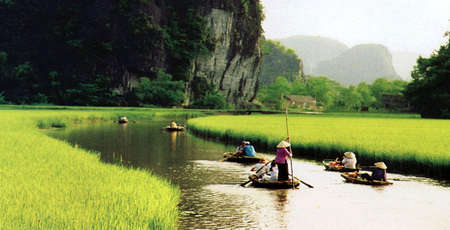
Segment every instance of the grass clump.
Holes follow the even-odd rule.
[[[0,144],[0,176],[2,183],[0,187],[0,229],[177,229],[178,206],[180,193],[177,187],[172,186],[169,182],[141,169],[132,169],[100,162],[97,154],[93,154],[62,141],[50,138],[36,128],[62,127],[69,126],[80,122],[105,121],[117,119],[118,114],[125,114],[130,117],[151,119],[158,115],[158,111],[104,110],[48,109],[8,109],[11,107],[1,109],[0,117],[2,121]]]
[[[398,118],[393,115],[385,116],[369,116],[363,117],[352,114],[336,114],[334,115],[289,115],[289,129],[295,155],[320,159],[341,156],[344,151],[352,151],[357,153],[358,159],[361,163],[367,164],[382,160],[388,164],[389,170],[419,174],[424,174],[440,178],[448,178],[450,174],[450,120],[436,120],[413,118],[400,114]],[[191,119],[188,123],[190,130],[203,135],[218,137],[223,140],[228,140],[238,141],[244,139],[250,140],[259,147],[269,151],[274,151],[276,144],[286,136],[286,121],[284,115],[252,115],[250,116],[219,116]]]

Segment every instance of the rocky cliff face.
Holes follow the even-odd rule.
[[[49,1],[44,4],[30,4],[27,0],[7,1],[0,1],[0,52],[5,60],[0,65],[4,70],[0,72],[1,85],[0,92],[5,91],[9,98],[18,103],[26,103],[38,100],[58,104],[103,105],[136,105],[144,102],[135,95],[133,89],[139,78],[147,77],[153,80],[161,76],[166,80],[182,81],[186,86],[186,106],[210,92],[215,95],[216,89],[225,96],[227,102],[239,108],[243,106],[254,98],[259,74],[261,55],[259,44],[262,31],[262,8],[259,0],[154,0],[150,1],[134,0],[121,1],[105,0],[81,1]],[[18,77],[13,74],[17,66],[25,69],[24,76]]]
[[[174,10],[179,17],[192,10],[200,15],[206,21],[206,25],[202,32],[184,28],[188,39],[197,39],[197,45],[208,43],[209,52],[199,52],[191,57],[173,58],[173,53],[185,48],[191,53],[195,53],[189,47],[193,44],[181,45],[175,48],[170,48],[163,35],[154,40],[158,45],[151,48],[146,56],[150,57],[146,63],[141,62],[135,69],[139,70],[130,81],[146,72],[154,75],[158,69],[171,74],[175,80],[183,80],[186,84],[186,99],[183,105],[188,106],[197,98],[201,97],[205,92],[197,89],[215,87],[226,99],[227,103],[238,108],[246,107],[255,97],[258,87],[258,79],[260,74],[262,55],[260,49],[262,11],[259,1],[233,0],[219,0],[215,1],[193,0],[186,2],[169,1],[169,8],[168,3],[160,0],[161,4],[151,4],[147,9],[147,14],[151,16],[152,23],[157,25],[161,28],[169,28],[174,20]],[[204,32],[208,35],[206,41],[198,38],[199,34]],[[178,18],[178,22],[189,20],[185,18]],[[185,76],[180,78],[180,72]],[[204,85],[198,86],[199,82]],[[189,64],[185,65],[187,60]]]
[[[227,103],[238,108],[244,107],[256,97],[262,56],[260,49],[262,10],[259,1],[237,0],[188,0],[184,1],[168,0],[157,0],[146,3],[135,1],[129,1],[124,7],[118,3],[114,4],[109,0],[96,0],[93,6],[96,15],[106,15],[111,12],[110,5],[118,8],[121,15],[110,14],[113,22],[111,36],[123,43],[129,44],[125,56],[119,56],[115,64],[111,65],[116,75],[115,80],[121,84],[117,87],[124,96],[137,84],[139,77],[148,77],[155,79],[158,71],[163,71],[172,75],[174,80],[181,80],[185,82],[185,89],[186,99],[183,105],[188,106],[196,99],[202,96],[205,88],[215,87],[226,99]],[[123,41],[124,31],[128,31],[129,41]],[[100,27],[105,23],[99,22]]]
[[[189,104],[189,100],[196,96],[190,86],[193,81],[205,81],[217,87],[222,94],[226,97],[227,102],[238,107],[243,107],[249,102],[253,100],[256,95],[262,55],[259,46],[259,37],[250,38],[239,35],[242,28],[239,28],[242,15],[222,9],[211,9],[206,16],[208,23],[208,27],[214,47],[209,55],[202,55],[193,60],[190,72],[190,80],[187,84],[187,91],[186,89],[187,99],[186,104]],[[254,39],[254,44],[246,45],[247,39]]]
[[[285,46],[294,50],[299,56],[303,61],[303,69],[305,74],[309,75],[313,75],[316,73],[312,72],[319,62],[331,59],[336,57],[341,54],[349,48],[346,45],[336,40],[330,38],[324,37],[316,36],[296,35],[298,36],[287,37],[289,38],[280,39],[281,44],[285,45]]]

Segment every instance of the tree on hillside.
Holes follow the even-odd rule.
[[[307,84],[308,94],[316,98],[317,102],[322,105],[326,107],[332,105],[333,101],[333,96],[336,92],[336,89],[340,87],[339,83],[336,82],[327,77],[312,77],[307,80]]]
[[[205,94],[194,101],[190,107],[193,108],[201,108],[218,109],[222,109],[226,107],[226,101],[224,96],[216,89],[212,88],[205,92]]]
[[[357,86],[357,90],[361,96],[361,106],[364,107],[371,107],[376,100],[376,99],[372,94],[371,90],[370,89],[370,85],[364,82],[362,82]]]
[[[270,107],[277,109],[282,109],[282,105],[283,101],[282,96],[288,94],[290,94],[291,90],[291,87],[288,81],[285,77],[280,76],[275,79],[275,82],[266,87],[263,88],[260,93],[261,101],[262,103],[267,105]]]
[[[296,95],[304,95],[302,96],[309,95],[308,92],[308,91],[306,83],[307,82],[302,79],[296,79],[293,83],[292,81],[291,90],[291,94]]]
[[[382,99],[383,95],[403,95],[403,92],[407,84],[407,82],[400,80],[398,80],[390,81],[385,78],[378,78],[370,85],[370,89],[372,94],[375,98],[376,100],[374,104],[377,109],[382,108]]]
[[[180,105],[184,100],[184,83],[181,81],[172,81],[172,76],[159,70],[158,75],[156,80],[150,80],[149,78],[145,77],[140,78],[139,85],[135,88],[135,93],[137,97],[142,103],[166,107]]]
[[[276,77],[280,76],[284,76],[287,80],[291,82],[298,78],[302,76],[302,62],[292,49],[288,49],[280,44],[279,42],[270,40],[263,40],[263,55],[261,71],[260,76],[260,80],[259,84],[262,86],[266,86],[274,82]]]
[[[420,113],[422,117],[431,118],[450,118],[450,40],[449,32],[445,33],[449,39],[446,44],[442,45],[438,51],[433,53],[429,58],[418,57],[417,64],[411,74],[413,80],[407,87],[405,93],[407,98],[412,106]]]

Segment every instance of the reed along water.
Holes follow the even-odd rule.
[[[226,145],[216,142],[195,137],[187,132],[169,132],[161,128],[169,124],[168,120],[160,121],[145,121],[121,125],[114,123],[97,123],[77,126],[72,128],[47,131],[50,136],[67,141],[80,147],[100,153],[101,160],[105,162],[144,168],[171,181],[181,189],[181,197],[179,225],[180,229],[394,229],[450,229],[450,185],[422,177],[407,176],[396,174],[390,174],[388,164],[388,178],[394,178],[394,185],[380,187],[345,183],[338,172],[326,172],[320,162],[298,159],[293,160],[294,175],[315,187],[311,189],[301,184],[299,189],[285,189],[277,190],[239,186],[247,180],[252,165],[247,165],[220,161],[224,152],[233,151],[238,143],[234,145]],[[265,157],[272,159],[274,155],[266,152]]]

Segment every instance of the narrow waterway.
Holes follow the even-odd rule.
[[[450,229],[450,187],[430,179],[393,174],[389,174],[390,178],[395,178],[394,185],[381,187],[345,183],[338,173],[324,171],[319,162],[297,159],[293,161],[294,174],[315,187],[311,189],[301,184],[300,189],[275,190],[238,186],[247,180],[251,166],[237,163],[221,162],[222,152],[232,151],[235,147],[195,137],[187,132],[168,132],[161,128],[169,123],[165,121],[148,121],[120,125],[116,123],[95,123],[72,128],[47,131],[49,135],[89,150],[100,152],[102,160],[109,163],[116,163],[145,168],[169,180],[181,188],[181,204],[180,229],[397,229]],[[266,157],[273,158],[269,153]]]

